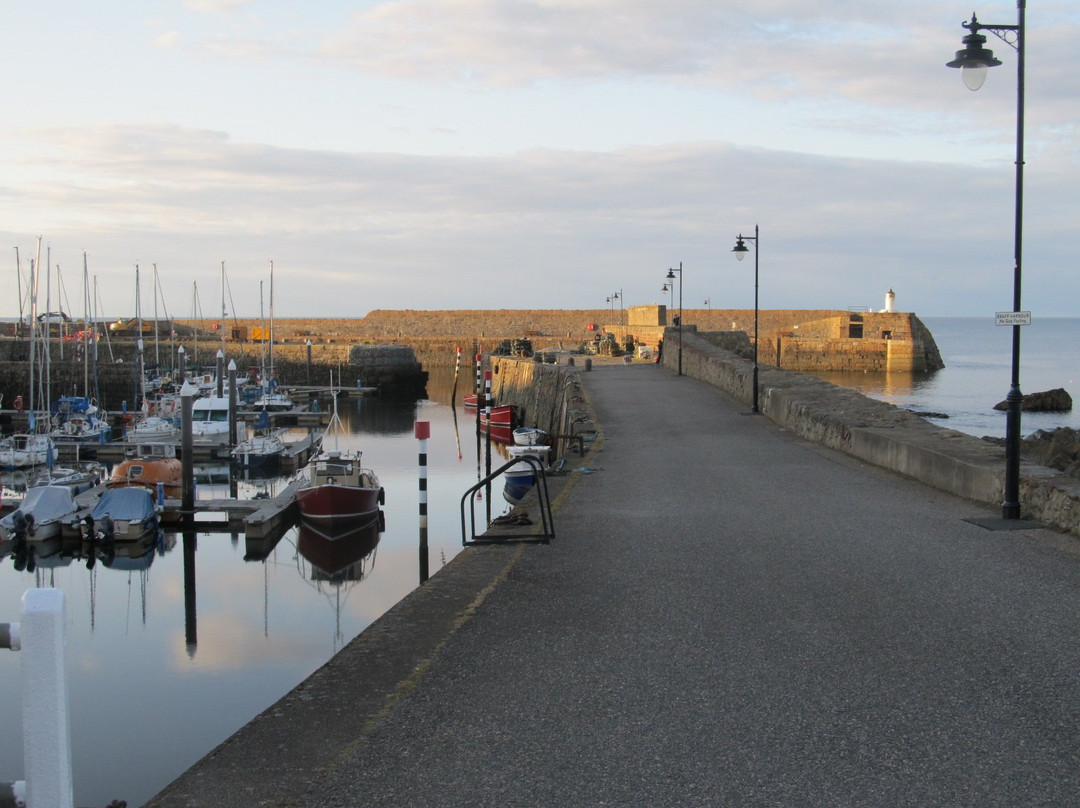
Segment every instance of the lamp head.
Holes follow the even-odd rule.
[[[737,237],[737,242],[732,251],[735,253],[736,260],[742,261],[749,251],[742,236],[741,235]]]
[[[976,19],[973,14],[972,22],[964,25],[971,31],[962,40],[964,47],[956,52],[956,58],[946,64],[946,66],[961,69],[961,76],[966,86],[973,91],[977,90],[983,85],[989,67],[1001,65],[1001,61],[995,58],[992,51],[985,47],[986,37],[978,32],[979,27]]]
[[[675,278],[674,269],[669,269],[668,273],[665,277],[670,280],[674,280]]]

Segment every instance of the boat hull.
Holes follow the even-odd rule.
[[[513,443],[513,433],[516,416],[516,411],[513,405],[504,405],[491,408],[490,412],[480,411],[480,429],[483,434],[487,434],[492,441],[509,445]]]
[[[326,529],[341,529],[375,517],[379,509],[381,488],[365,488],[327,483],[321,485],[302,488],[297,492],[297,503],[303,520]]]

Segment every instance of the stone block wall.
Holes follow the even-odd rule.
[[[520,425],[538,427],[553,436],[571,434],[574,422],[585,408],[575,370],[567,366],[545,364],[530,360],[494,357],[491,362],[493,399],[500,404],[513,404],[517,409]],[[554,441],[551,460],[555,461],[566,448],[565,441]]]

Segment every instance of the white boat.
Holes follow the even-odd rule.
[[[10,539],[19,536],[37,541],[48,539],[59,535],[64,519],[78,511],[71,489],[64,486],[50,486],[31,487],[17,509],[0,520],[0,527],[5,537]]]
[[[50,434],[56,444],[103,443],[109,439],[111,431],[108,421],[108,414],[100,409],[91,399],[81,396],[66,396],[54,401],[50,409],[52,426]]]
[[[513,430],[512,436],[515,445],[520,446],[534,446],[540,444],[546,443],[547,433],[537,427],[518,427]]]
[[[105,475],[104,465],[91,461],[72,466],[43,468],[29,477],[27,484],[28,488],[32,488],[44,486],[62,486],[68,488],[76,496],[95,487],[101,483]]]
[[[181,436],[181,429],[177,427],[172,419],[158,416],[148,416],[139,420],[127,430],[127,438],[129,442],[142,444],[153,443],[179,443]]]
[[[254,434],[238,444],[232,451],[233,461],[245,468],[270,468],[278,464],[285,449],[282,430],[273,430]]]
[[[47,466],[55,456],[55,449],[54,442],[48,434],[28,434],[24,433],[11,436],[0,443],[0,468],[9,469],[24,469],[36,466]]]
[[[503,492],[504,500],[515,506],[535,484],[537,479],[537,469],[533,462],[520,459],[526,456],[534,458],[546,469],[548,461],[548,457],[551,447],[546,445],[518,445],[508,447],[507,451],[512,459],[517,459],[516,463],[504,472],[505,481]]]
[[[192,433],[194,441],[201,444],[226,445],[229,440],[229,399],[227,395],[220,396],[212,395],[196,398],[193,403],[192,420]],[[238,441],[243,439],[244,423],[238,421],[237,426],[238,433],[237,437]]]

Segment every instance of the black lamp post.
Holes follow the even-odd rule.
[[[672,282],[675,278],[675,272],[679,272],[679,313],[677,323],[679,344],[678,351],[678,375],[682,376],[682,318],[683,314],[682,303],[682,293],[683,287],[682,272],[683,270],[682,261],[677,268],[669,268],[666,278]]]
[[[1024,31],[1026,0],[1018,0],[1018,21],[1016,25],[983,25],[973,14],[971,20],[961,25],[970,32],[961,39],[964,46],[946,66],[960,69],[965,85],[974,92],[982,86],[989,68],[1002,64],[985,45],[986,37],[979,31],[989,31],[1016,50],[1018,59],[1015,183],[1013,312],[1021,312],[1024,133]],[[1011,384],[1007,395],[1006,462],[1004,499],[1002,511],[1004,519],[1018,519],[1020,515],[1019,492],[1020,441],[1022,394],[1019,386],[1021,316],[1015,316],[1013,320],[1011,373]]]
[[[614,292],[605,299],[609,303],[613,313],[614,301],[618,300],[620,307],[620,314],[619,325],[622,326],[623,298],[623,291],[621,290]]]
[[[754,286],[754,334],[752,388],[752,412],[759,413],[759,379],[758,357],[759,323],[759,227],[755,224],[754,236],[742,236],[741,232],[737,237],[737,242],[733,250],[737,259],[742,261],[749,249],[744,242],[749,241],[754,241],[755,263]]]

